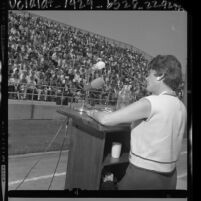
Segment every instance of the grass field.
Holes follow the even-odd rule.
[[[50,142],[53,137],[55,136],[63,121],[61,120],[9,120],[8,125],[8,131],[9,135],[8,140],[8,151],[9,155],[22,154],[31,153],[42,152],[46,149]],[[65,129],[63,126],[63,128],[57,137],[48,151],[58,150],[62,147],[61,146],[64,139]],[[68,149],[68,145],[67,140],[64,145],[64,150]]]

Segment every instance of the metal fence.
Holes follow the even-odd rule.
[[[39,101],[52,102],[56,102],[57,105],[68,105],[74,103],[85,102],[85,104],[88,104],[92,106],[95,105],[100,105],[115,106],[117,102],[117,98],[113,99],[111,97],[111,91],[96,90],[92,89],[87,91],[83,89],[69,88],[67,93],[65,90],[65,87],[52,86],[48,85],[36,85],[34,86],[29,84],[9,82],[8,85],[8,99],[24,100]]]

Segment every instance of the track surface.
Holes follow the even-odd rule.
[[[48,188],[51,190],[62,190],[64,189],[67,164],[68,156],[68,151],[62,151],[61,158],[57,170],[50,188],[49,187],[54,171],[56,167],[56,164],[59,158],[59,152],[51,152],[44,154],[32,154],[13,156],[9,156],[9,167],[8,165],[9,170],[8,177],[9,181],[8,185],[10,190],[14,190],[19,185],[26,175],[32,166],[40,159],[40,161],[32,171],[25,181],[23,183],[18,190],[48,190]],[[188,141],[184,140],[181,154],[179,160],[177,164],[178,178],[177,185],[177,189],[187,189],[187,142]]]

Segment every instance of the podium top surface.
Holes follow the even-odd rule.
[[[65,107],[66,108],[58,109],[57,112],[63,115],[71,118],[76,122],[80,124],[84,124],[86,126],[90,127],[99,131],[106,132],[124,131],[130,131],[130,124],[121,124],[113,126],[106,126],[99,123],[99,122],[92,118],[87,115],[86,111],[79,111],[79,110],[75,108]]]

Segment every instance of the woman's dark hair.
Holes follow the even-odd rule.
[[[182,75],[181,64],[174,55],[159,55],[155,57],[154,57],[149,64],[148,68],[156,71],[156,76],[160,76],[164,75],[164,79],[163,82],[176,92],[182,82]]]

